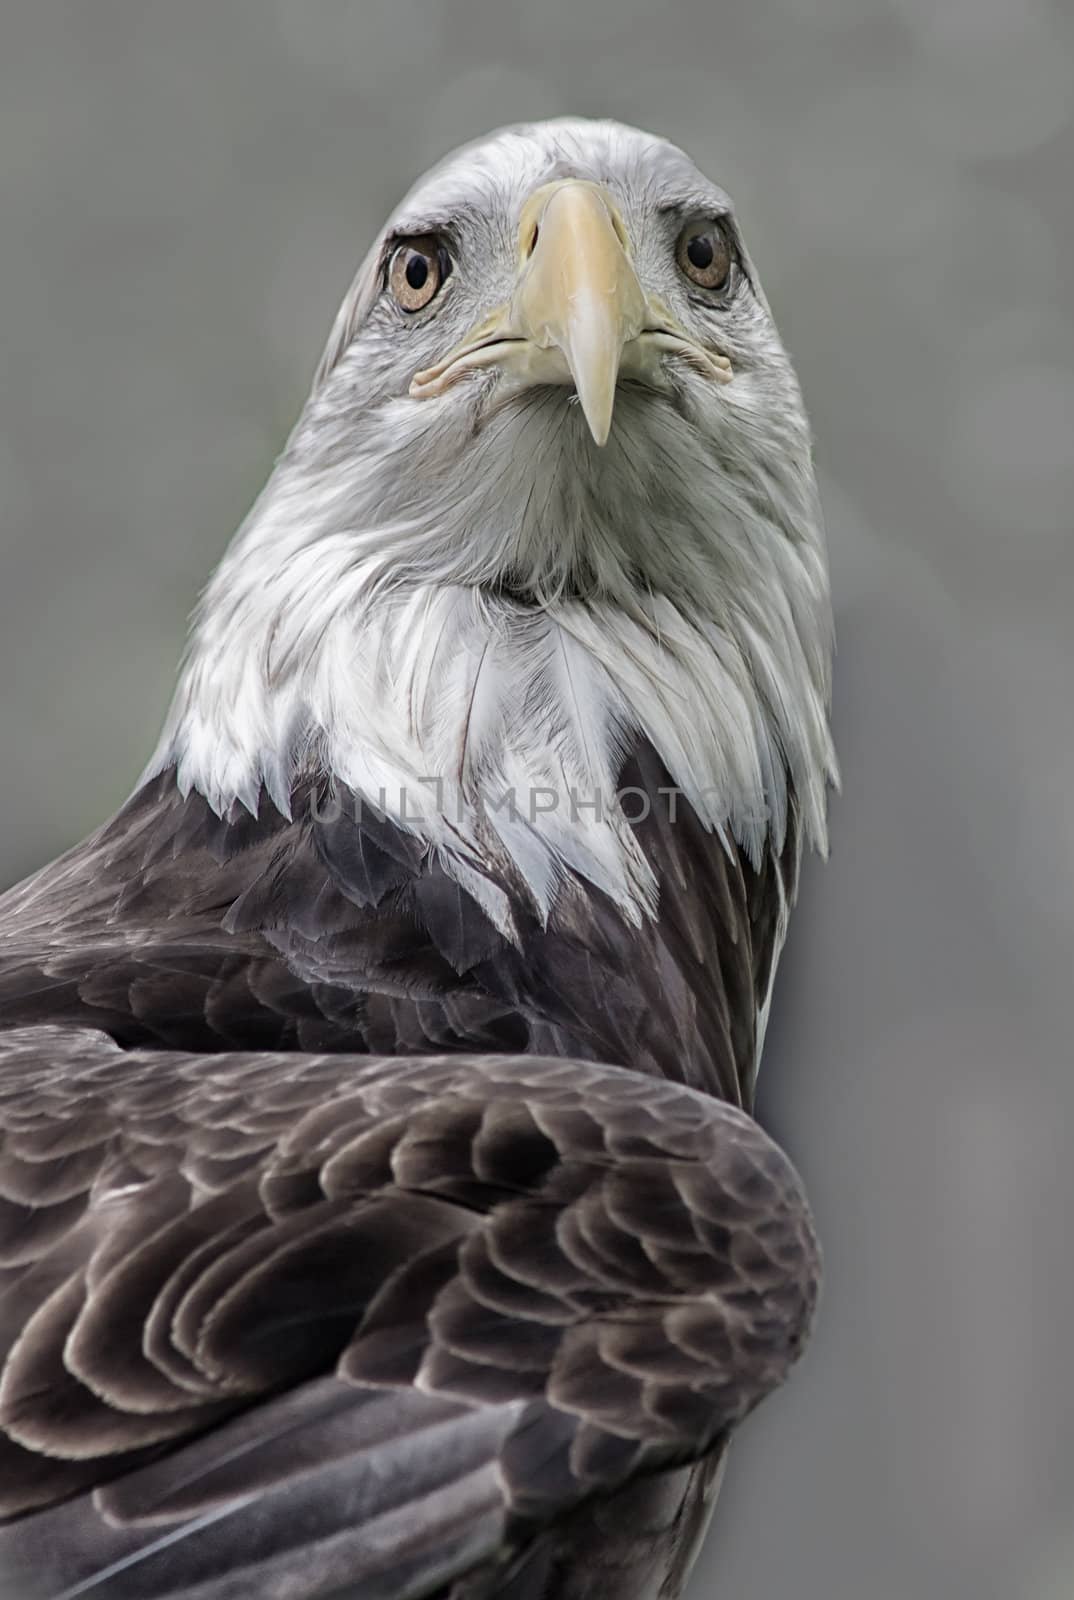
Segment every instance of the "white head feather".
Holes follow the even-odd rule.
[[[651,740],[677,785],[707,823],[757,858],[767,841],[781,848],[793,789],[807,842],[824,849],[826,789],[835,772],[827,719],[831,624],[821,521],[801,393],[744,248],[736,293],[718,313],[694,303],[677,274],[673,245],[685,215],[731,215],[729,200],[669,144],[619,124],[565,121],[507,130],[453,155],[422,179],[384,229],[340,311],[310,399],[271,480],[207,589],[197,615],[180,683],[150,772],[175,763],[181,787],[198,789],[221,812],[237,800],[253,808],[262,787],[286,811],[295,774],[314,764],[427,840],[505,929],[511,927],[508,903],[483,871],[506,867],[546,915],[568,868],[601,887],[636,921],[654,908],[656,884],[615,795],[621,753],[639,733]],[[639,278],[689,326],[713,333],[732,362],[733,381],[719,386],[682,367],[667,394],[621,384],[608,443],[598,448],[567,389],[541,388],[504,395],[496,371],[482,371],[434,401],[408,398],[408,384],[510,291],[521,206],[538,185],[566,175],[598,181],[614,195],[630,237]],[[394,236],[436,231],[450,237],[456,269],[428,314],[407,319],[383,290],[385,250]]]

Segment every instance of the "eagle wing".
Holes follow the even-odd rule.
[[[746,1114],[681,1085],[578,1059],[460,1054],[393,1059],[341,1054],[124,1050],[97,1029],[39,1026],[0,1036],[0,1573],[26,1596],[228,1600],[237,1594],[394,1600],[437,1594],[460,1572],[502,1576],[557,1517],[636,1478],[710,1453],[793,1361],[812,1317],[819,1265],[807,1204],[789,1162]]]

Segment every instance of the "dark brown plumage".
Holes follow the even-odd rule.
[[[660,919],[635,928],[592,886],[575,885],[545,927],[513,886],[522,938],[513,946],[421,842],[357,801],[308,782],[297,784],[288,820],[263,795],[256,819],[238,804],[221,820],[196,793],[183,798],[170,771],[146,785],[120,814],[87,842],[0,902],[0,1022],[65,1021],[102,1026],[121,1042],[197,1050],[249,1047],[401,1053],[463,1048],[533,1051],[619,1061],[749,1105],[756,1051],[756,1016],[767,995],[781,915],[797,876],[797,837],[793,827],[783,854],[754,870],[740,852],[724,848],[678,796],[673,823],[661,788],[671,781],[649,746],[640,745],[623,768],[621,782],[651,796],[651,810],[636,831],[661,885]]]
[[[368,814],[323,822],[304,792],[291,822],[272,810],[222,823],[165,774],[85,845],[0,902],[0,1259],[1,1263],[0,1565],[33,1595],[190,1596],[438,1593],[573,1594],[574,1555],[597,1537],[604,1496],[628,1493],[635,1512],[600,1539],[602,1571],[623,1564],[621,1595],[670,1560],[702,1485],[682,1464],[719,1453],[726,1435],[793,1360],[813,1312],[817,1254],[802,1193],[787,1162],[747,1116],[698,1090],[749,1105],[755,999],[767,982],[777,862],[757,875],[696,825],[662,826],[656,807],[644,841],[668,890],[657,923],[633,930],[588,894],[570,926],[530,931],[516,952],[413,842]],[[656,788],[666,774],[640,749],[628,776]],[[616,1055],[635,1071],[596,1064]]]

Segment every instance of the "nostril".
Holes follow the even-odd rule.
[[[527,256],[532,256],[537,244],[540,232],[539,225],[535,223],[527,248]]]

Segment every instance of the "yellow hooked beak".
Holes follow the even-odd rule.
[[[663,356],[671,352],[684,357],[710,377],[726,382],[730,377],[730,361],[691,340],[660,303],[645,294],[632,263],[624,227],[612,197],[600,185],[580,180],[564,180],[542,186],[527,201],[520,220],[518,277],[511,301],[483,322],[438,365],[415,374],[409,393],[418,399],[441,393],[467,372],[495,364],[512,387],[552,383],[572,383],[594,441],[603,446],[610,432],[617,384],[621,374],[657,381]]]
[[[527,204],[522,217],[523,238],[533,238],[531,254],[522,271],[514,303],[515,323],[522,335],[540,350],[558,349],[564,356],[593,438],[602,446],[609,434],[623,345],[640,334],[647,321],[647,304],[636,273],[627,255],[621,228],[603,192],[594,185],[568,181],[537,192]]]

